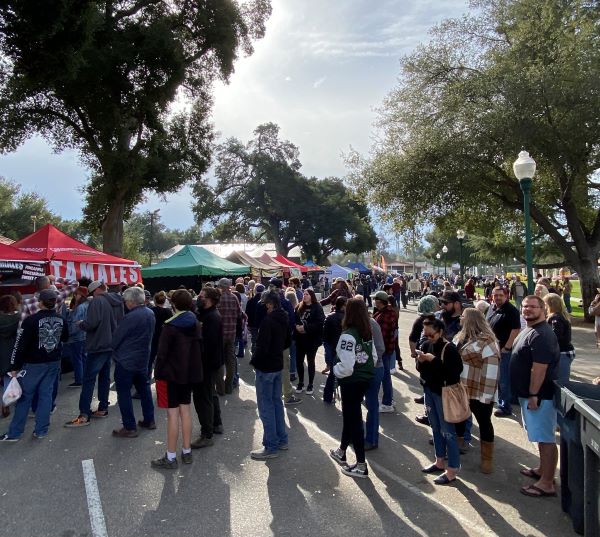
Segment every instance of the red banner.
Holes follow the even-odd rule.
[[[91,280],[98,280],[110,285],[117,285],[123,282],[129,284],[135,284],[142,281],[141,273],[139,267],[123,265],[112,265],[96,264],[74,261],[59,261],[53,260],[49,262],[50,273],[57,277],[61,277],[70,280],[77,280],[81,278],[88,278]]]

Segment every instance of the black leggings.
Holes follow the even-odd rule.
[[[307,366],[308,364],[308,385],[313,385],[315,374],[315,361],[318,348],[306,348],[298,339],[296,342],[296,358],[297,372],[299,383],[304,385],[304,360],[306,356]]]
[[[481,441],[490,442],[494,442],[494,430],[491,419],[493,408],[493,403],[483,403],[477,400],[471,399],[469,402],[471,410],[478,424],[480,431],[480,437]],[[456,432],[457,436],[464,437],[466,422],[461,423],[456,424]]]
[[[356,382],[344,382],[340,383],[342,409],[343,419],[343,427],[340,447],[344,452],[350,444],[352,444],[356,455],[357,463],[365,463],[363,419],[362,418],[362,409],[361,405],[369,385],[369,381],[358,381]]]

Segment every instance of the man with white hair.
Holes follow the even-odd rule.
[[[129,312],[118,326],[112,338],[112,356],[115,362],[114,378],[117,392],[118,402],[123,424],[122,428],[113,430],[113,436],[125,438],[132,438],[138,436],[132,401],[131,389],[134,385],[139,396],[140,395],[143,419],[137,422],[140,427],[148,429],[155,429],[154,410],[148,373],[148,364],[153,333],[155,325],[155,315],[145,304],[146,299],[144,291],[137,287],[130,287],[123,294],[123,299]]]

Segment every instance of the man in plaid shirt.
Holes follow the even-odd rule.
[[[391,377],[391,368],[394,363],[394,359],[395,351],[398,340],[398,314],[394,308],[389,303],[391,298],[386,291],[379,291],[373,295],[375,308],[373,317],[379,325],[381,329],[385,345],[385,352],[382,357],[384,372],[382,381],[383,393],[382,402],[380,406],[379,412],[384,413],[394,413],[392,384]]]
[[[231,292],[230,288],[232,284],[229,278],[223,278],[218,281],[218,288],[221,294],[221,298],[217,307],[222,319],[223,333],[223,350],[225,365],[225,378],[223,382],[222,375],[219,375],[219,380],[217,384],[217,391],[220,395],[232,393],[234,378],[237,372],[237,360],[235,354],[235,342],[237,322],[242,316],[242,312],[240,304],[236,296]]]
[[[40,310],[39,303],[39,294],[42,290],[50,288],[54,282],[62,284],[63,286],[61,290],[57,292],[57,297],[55,309],[59,312],[67,297],[70,296],[79,285],[77,281],[73,281],[60,278],[54,278],[54,276],[44,276],[36,278],[35,282],[36,292],[34,296],[23,301],[22,308],[21,321],[30,316],[36,313]]]

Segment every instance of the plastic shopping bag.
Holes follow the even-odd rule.
[[[7,387],[5,388],[2,400],[4,405],[8,406],[14,403],[21,397],[22,393],[22,389],[16,377],[12,377]]]

